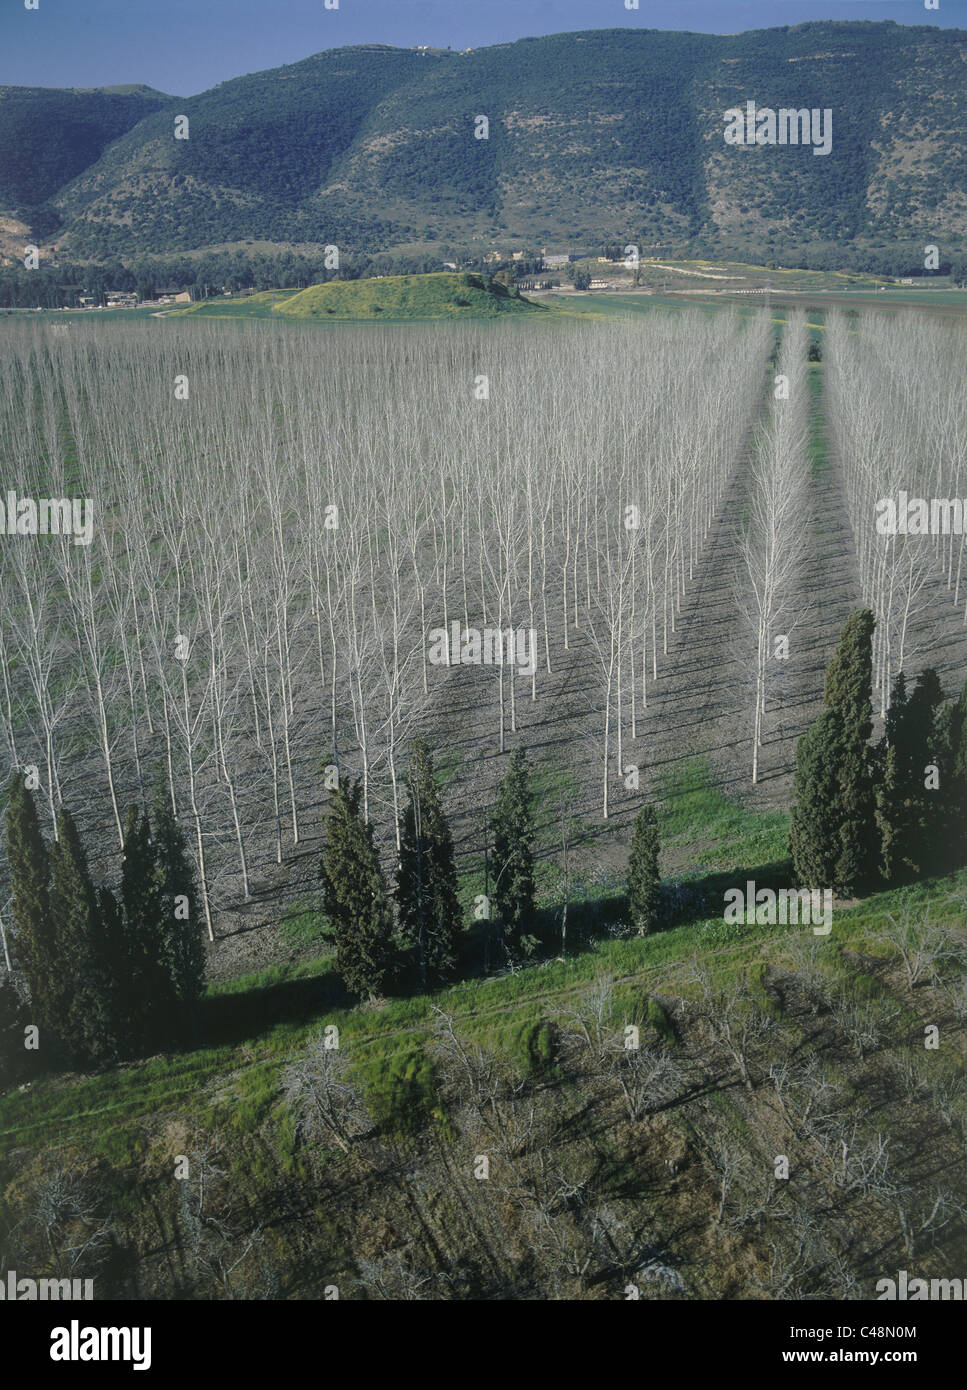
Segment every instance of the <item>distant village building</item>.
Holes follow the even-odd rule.
[[[607,280],[598,278],[592,278],[590,282],[590,289],[605,289],[609,287],[609,283]]]
[[[190,292],[186,289],[179,287],[165,287],[156,289],[156,298],[159,303],[183,303],[190,302]]]
[[[544,269],[553,269],[560,268],[570,263],[570,256],[567,254],[560,254],[546,255],[543,255],[543,265]]]

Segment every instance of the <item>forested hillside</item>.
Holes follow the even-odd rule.
[[[0,86],[0,208],[7,212],[38,208],[54,196],[65,184],[96,162],[112,142],[173,99],[144,86],[62,91],[53,89]]]
[[[967,229],[967,165],[963,151],[964,32],[881,23],[821,22],[731,36],[616,30],[564,34],[465,52],[401,50],[379,45],[329,50],[295,64],[225,82],[198,96],[164,102],[157,94],[85,95],[93,117],[79,125],[71,113],[81,94],[5,89],[0,107],[0,213],[28,203],[61,256],[79,258],[184,251],[255,239],[276,243],[335,244],[358,252],[448,241],[529,245],[599,243],[608,237],[700,250],[790,257],[795,250],[878,246],[909,238],[959,242]],[[725,111],[751,100],[760,107],[831,111],[832,151],[820,158],[808,147],[730,146],[723,139]],[[67,140],[50,141],[50,120],[69,120],[75,133]],[[174,116],[188,117],[188,138],[175,139]],[[480,138],[479,116],[488,118],[487,138]]]

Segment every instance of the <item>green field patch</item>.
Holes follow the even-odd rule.
[[[691,760],[680,769],[659,779],[658,794],[663,804],[660,814],[662,844],[705,844],[697,856],[697,863],[711,868],[740,864],[767,864],[786,861],[789,823],[789,813],[752,811],[727,796],[716,786],[706,763],[699,758]]]

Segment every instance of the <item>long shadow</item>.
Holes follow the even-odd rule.
[[[662,917],[661,930],[666,930],[723,914],[727,889],[739,887],[744,890],[748,881],[754,881],[756,888],[776,889],[793,887],[792,861],[788,857],[766,863],[700,873],[688,873],[671,880],[663,880],[661,909]],[[591,938],[605,934],[611,925],[630,921],[627,893],[605,893],[593,900],[570,903],[568,910],[568,938]],[[537,914],[536,931],[542,941],[551,942],[559,931],[560,908],[544,908]]]
[[[204,997],[200,1004],[192,1047],[237,1044],[256,1037],[281,1023],[309,1023],[327,1009],[349,1007],[357,1000],[344,989],[335,970],[308,977],[274,983],[242,992]],[[754,881],[757,887],[777,889],[791,886],[791,862],[786,859],[684,877],[663,883],[663,931],[722,914],[726,890]],[[630,922],[627,893],[603,891],[594,898],[568,904],[568,941],[573,947],[606,935],[614,925]],[[485,924],[476,924],[463,943],[460,975],[464,978],[481,973]],[[531,929],[546,950],[555,951],[560,937],[560,907],[540,908]],[[403,961],[393,996],[411,997],[420,993],[413,964]],[[492,939],[491,964],[499,969],[501,952]]]
[[[345,1007],[356,1001],[346,992],[334,970],[310,977],[280,982],[234,994],[216,995],[202,999],[199,1009],[198,1032],[192,1046],[208,1046],[240,1043],[253,1038],[281,1023],[306,1023],[318,1016],[327,1007]]]

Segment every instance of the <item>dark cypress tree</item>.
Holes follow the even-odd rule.
[[[829,711],[823,710],[814,723],[798,741],[794,782],[795,803],[792,807],[789,844],[794,864],[794,872],[800,884],[818,887],[833,886],[839,846],[839,832],[837,768],[834,739],[834,719]]]
[[[25,1028],[31,1021],[10,976],[6,975],[0,979],[0,1092],[17,1083],[27,1072],[32,1053],[25,1048]]]
[[[534,897],[534,835],[526,756],[524,749],[519,746],[511,753],[507,770],[499,788],[492,824],[494,843],[492,862],[493,883],[492,898],[505,938],[515,945],[519,942],[522,928],[533,922],[535,912]]]
[[[149,937],[158,916],[155,901],[157,892],[155,854],[148,820],[134,805],[126,813],[123,838],[120,893],[126,919],[136,930],[139,940]]]
[[[320,874],[323,890],[325,910],[335,936],[337,968],[348,991],[370,997],[384,992],[391,978],[394,957],[392,909],[371,830],[361,811],[361,784],[357,781],[348,791],[340,784],[332,793],[326,821],[326,840]]]
[[[838,651],[826,672],[824,703],[839,722],[836,730],[840,756],[838,767],[839,803],[839,851],[832,886],[840,896],[849,896],[872,883],[876,860],[877,846],[875,829],[870,740],[872,732],[872,638],[875,620],[871,611],[863,610],[852,615],[845,625]]]
[[[50,911],[56,948],[58,969],[63,983],[55,1025],[72,1065],[85,1066],[105,1060],[114,1054],[116,1045],[110,1029],[111,983],[104,973],[97,899],[75,824],[67,808],[60,808],[57,820],[58,837],[50,848]]]
[[[635,820],[628,872],[628,897],[631,920],[638,934],[642,936],[654,931],[657,925],[660,889],[659,858],[660,843],[657,816],[654,806],[649,804],[642,807]]]
[[[99,971],[105,981],[106,1004],[109,1021],[109,1031],[116,1043],[119,1056],[125,1057],[135,1054],[142,1047],[142,1034],[136,1014],[132,989],[129,944],[123,910],[112,891],[105,886],[96,890],[98,922],[99,926],[96,943]]]
[[[421,987],[434,986],[452,978],[457,959],[457,946],[461,925],[452,837],[440,802],[430,753],[423,740],[413,740],[407,784],[409,799],[402,818],[400,859],[396,888],[400,924],[405,940],[416,946]]]
[[[195,1028],[197,1020],[197,1005],[204,988],[206,956],[203,934],[204,926],[194,868],[187,851],[184,835],[172,811],[170,802],[163,788],[159,787],[154,806],[154,842],[157,891],[158,928],[161,940],[161,958],[168,985],[168,1017],[164,1020],[168,1039],[178,1036],[185,1025]]]
[[[863,609],[847,619],[837,652],[826,671],[823,711],[813,727],[799,740],[794,804],[791,821],[790,846],[797,878],[803,886],[832,888],[839,896],[850,896],[872,884],[878,855],[870,739],[872,728],[872,635],[875,622],[872,612]]]
[[[911,881],[929,871],[937,862],[937,843],[942,834],[943,738],[937,719],[942,702],[942,691],[936,671],[929,667],[919,675],[909,698],[902,672],[895,680],[883,739],[877,749],[877,822],[881,838],[881,874],[890,884]],[[941,781],[935,789],[927,786],[927,767],[937,767]]]
[[[900,671],[894,682],[883,738],[876,751],[875,768],[876,792],[876,817],[880,838],[880,872],[887,883],[900,880],[900,863],[906,835],[904,800],[908,785],[903,727],[908,720],[908,704],[904,674]]]
[[[919,796],[923,799],[927,766],[939,766],[942,755],[942,738],[941,715],[943,708],[943,692],[939,676],[934,668],[926,668],[918,676],[909,700],[911,719],[911,736],[910,755],[912,766],[912,775],[916,783]],[[930,806],[934,805],[935,798],[928,795],[925,799]]]
[[[951,762],[951,772],[967,784],[967,680],[965,680],[958,700],[951,705],[949,755]]]
[[[23,973],[29,993],[32,1021],[41,1028],[41,1048],[56,1035],[55,1020],[59,1012],[62,978],[57,964],[55,943],[49,907],[49,856],[39,825],[32,793],[26,788],[21,772],[16,772],[12,778],[6,816],[7,855],[12,887],[12,916],[16,959]]]
[[[967,680],[958,699],[945,706],[938,716],[938,737],[941,775],[939,816],[943,824],[937,838],[937,860],[934,867],[949,871],[967,865]]]
[[[132,805],[126,815],[122,856],[120,893],[123,931],[118,958],[111,965],[111,974],[117,986],[112,992],[118,1008],[118,1020],[125,1049],[134,1052],[152,1048],[162,1040],[171,1006],[171,990],[166,960],[156,854],[147,817]],[[113,934],[117,925],[114,902],[108,901],[106,931]]]

